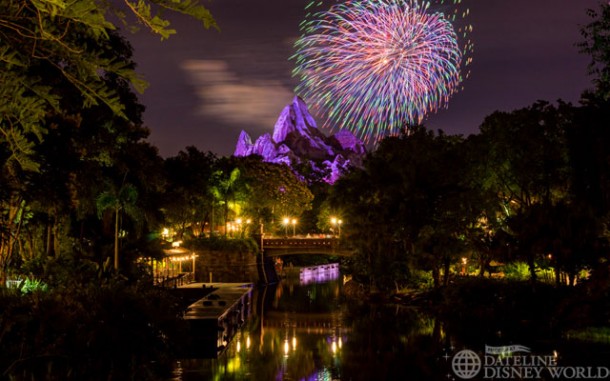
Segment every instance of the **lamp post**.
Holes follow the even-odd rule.
[[[291,221],[293,228],[293,237],[295,237],[295,232],[297,221],[297,220],[293,218]]]
[[[337,219],[336,217],[331,217],[330,221],[332,226],[338,228],[338,232],[337,237],[340,237],[341,233],[341,226],[343,222],[341,219]]]
[[[192,256],[192,276],[194,282],[196,278],[196,255],[193,251]]]
[[[290,219],[288,217],[284,217],[283,219],[283,223],[285,227],[285,235],[287,238],[287,232],[288,226],[290,223]]]
[[[243,222],[242,218],[237,218],[236,221],[236,229],[238,232],[238,237],[242,238],[243,236],[242,224]]]
[[[244,228],[243,228],[242,232],[242,236],[247,236],[248,234],[249,225],[253,222],[252,221],[251,219],[246,219]]]

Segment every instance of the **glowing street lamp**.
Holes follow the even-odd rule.
[[[332,217],[330,221],[332,225],[338,229],[338,233],[337,236],[340,237],[341,233],[341,225],[343,221],[340,219],[335,218],[337,217]]]
[[[295,235],[295,229],[297,222],[297,220],[293,218],[291,221],[293,228],[293,238]]]
[[[242,236],[246,236],[251,223],[251,219],[246,219],[243,224],[242,232]]]
[[[290,219],[288,217],[284,217],[283,219],[283,223],[285,227],[285,235],[286,237],[288,233],[287,232],[288,226],[290,223]]]
[[[288,357],[290,351],[290,347],[289,342],[287,337],[284,341],[284,356],[287,357]]]
[[[243,236],[242,223],[243,222],[242,218],[237,218],[236,221],[236,226],[234,230],[237,230],[239,236]]]

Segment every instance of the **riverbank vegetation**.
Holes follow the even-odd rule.
[[[180,348],[178,343],[187,343],[187,326],[175,317],[181,314],[179,302],[161,289],[153,288],[151,280],[145,278],[138,282],[131,282],[112,275],[99,277],[93,273],[94,281],[55,287],[45,290],[37,290],[22,294],[14,289],[0,289],[0,365],[2,379],[17,380],[100,380],[116,379],[127,380],[157,380],[162,375],[169,375],[172,360]]]

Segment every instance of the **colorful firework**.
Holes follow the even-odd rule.
[[[295,44],[296,54],[292,57],[297,61],[293,74],[301,80],[295,91],[326,118],[324,126],[352,130],[366,141],[375,142],[413,124],[421,124],[427,114],[447,105],[448,100],[459,88],[462,82],[462,67],[471,63],[468,55],[473,49],[467,37],[473,26],[465,25],[456,28],[456,19],[463,21],[469,12],[457,10],[460,0],[453,0],[451,4],[444,4],[443,0],[432,1],[409,0],[348,0],[331,6],[328,10],[313,13],[301,24],[302,35]]]

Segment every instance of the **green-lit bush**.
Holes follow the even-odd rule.
[[[40,291],[44,292],[48,290],[48,285],[41,280],[39,279],[34,279],[26,278],[26,279],[22,281],[19,287],[19,290],[24,294]]]
[[[421,289],[428,289],[433,287],[434,283],[432,275],[430,271],[412,270],[410,274],[410,287]]]
[[[523,262],[512,262],[503,266],[503,268],[506,279],[513,280],[522,281],[529,280],[530,276],[529,268],[527,264]]]

